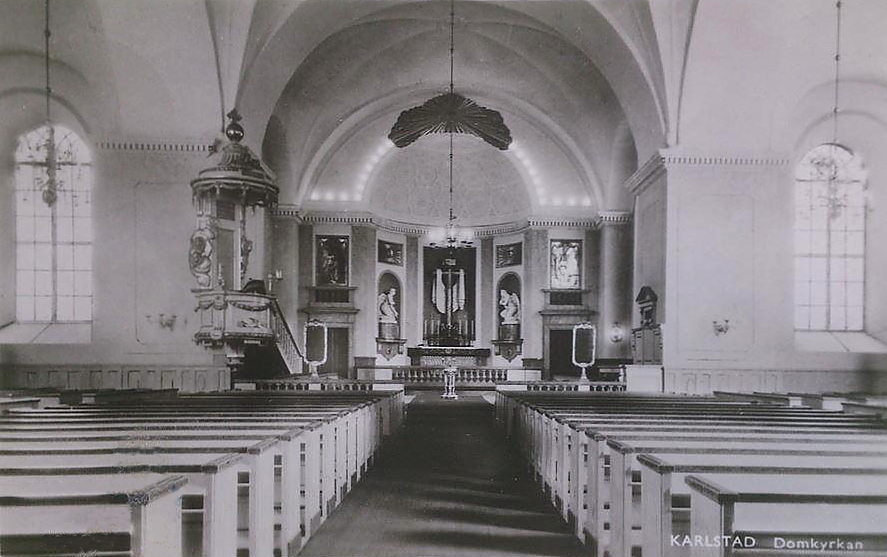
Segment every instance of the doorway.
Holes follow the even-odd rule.
[[[348,327],[329,327],[327,330],[327,357],[326,362],[318,367],[319,375],[332,374],[344,377],[348,377],[350,338]]]
[[[549,348],[550,365],[549,372],[552,378],[557,377],[564,377],[574,379],[580,378],[581,368],[572,364],[572,329],[566,329],[564,330],[552,329],[549,332]]]

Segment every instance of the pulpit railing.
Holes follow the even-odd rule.
[[[276,299],[271,302],[271,317],[270,322],[272,331],[274,332],[275,344],[290,374],[295,375],[301,374],[304,360],[304,355],[297,343]]]

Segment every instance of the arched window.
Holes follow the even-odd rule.
[[[92,320],[92,286],[91,157],[83,141],[71,130],[57,125],[51,132],[47,125],[20,136],[15,154],[16,284],[16,320],[20,322],[83,322]],[[48,153],[52,138],[56,163],[56,198],[44,195],[49,171]]]
[[[863,331],[864,325],[865,219],[866,213],[865,185],[866,175],[861,158],[842,146],[834,144],[824,144],[813,149],[799,162],[795,175],[795,330],[832,331]]]

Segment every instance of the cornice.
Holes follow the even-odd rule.
[[[211,152],[213,148],[212,144],[199,142],[178,142],[144,141],[113,141],[110,140],[97,142],[97,146],[99,150],[122,151],[184,153],[194,152],[207,153]]]
[[[600,215],[592,217],[532,217],[528,219],[528,226],[531,228],[552,228],[556,227],[575,228],[595,228],[599,227]]]
[[[629,211],[619,211],[609,210],[599,212],[598,226],[613,226],[628,225],[632,223],[633,219],[633,214]]]
[[[665,157],[658,153],[653,155],[650,159],[639,168],[624,182],[623,186],[636,196],[640,195],[654,183],[658,178],[664,174],[666,170],[665,163]]]
[[[679,165],[694,166],[784,166],[789,164],[788,158],[772,157],[750,157],[728,156],[704,155],[671,153],[669,154],[661,155],[665,165],[675,166]]]

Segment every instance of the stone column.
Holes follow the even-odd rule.
[[[352,344],[355,358],[375,358],[376,352],[375,338],[377,333],[376,290],[376,232],[375,228],[364,226],[353,226],[351,232],[351,272],[350,285],[358,287],[354,294],[354,305],[358,311],[355,318]]]
[[[401,316],[402,322],[401,337],[407,339],[407,346],[416,346],[422,339],[422,323],[421,314],[423,301],[421,290],[421,281],[419,275],[419,265],[420,249],[417,236],[407,236],[405,246],[405,280],[403,296],[401,302],[402,312]]]
[[[522,358],[527,359],[534,359],[541,362],[543,355],[543,328],[542,317],[539,313],[544,307],[544,294],[542,289],[548,288],[548,231],[544,229],[529,229],[524,234],[524,288],[525,296],[521,332],[524,340]]]
[[[602,213],[602,220],[600,232],[600,246],[599,321],[599,341],[598,358],[622,358],[631,356],[628,338],[631,328],[632,294],[632,240],[631,213],[625,212],[608,211]],[[623,331],[623,340],[614,343],[609,336],[614,323],[618,323]]]
[[[480,276],[480,290],[475,314],[477,345],[484,347],[490,346],[492,338],[496,338],[495,329],[496,325],[494,317],[497,302],[494,298],[493,285],[494,259],[493,238],[486,238],[480,241],[480,264],[479,268]]]

